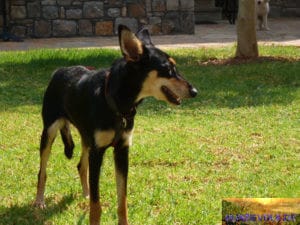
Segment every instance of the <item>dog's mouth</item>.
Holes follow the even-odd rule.
[[[167,98],[167,100],[171,103],[176,105],[180,105],[181,104],[181,100],[179,96],[178,96],[167,87],[166,86],[162,86],[161,89],[164,94]]]

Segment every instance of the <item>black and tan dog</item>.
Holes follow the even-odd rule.
[[[144,98],[151,96],[175,105],[179,105],[182,99],[196,96],[197,90],[193,87],[177,72],[174,60],[167,54],[155,47],[151,42],[148,31],[144,29],[136,34],[132,33],[126,26],[120,25],[118,29],[120,47],[124,57],[114,62],[110,69],[98,71],[88,69],[82,66],[76,66],[57,69],[44,95],[42,114],[44,127],[41,138],[40,149],[40,170],[38,176],[37,194],[35,202],[36,206],[45,208],[44,194],[46,179],[46,168],[52,145],[58,131],[60,131],[65,148],[65,154],[68,158],[72,157],[74,145],[69,128],[71,122],[79,131],[82,141],[82,154],[78,167],[84,196],[90,196],[90,224],[100,224],[101,208],[99,198],[99,181],[100,169],[105,151],[110,146],[114,146],[114,155],[117,187],[118,215],[119,224],[128,224],[126,195],[127,189],[128,161],[128,153],[132,138],[136,108]]]

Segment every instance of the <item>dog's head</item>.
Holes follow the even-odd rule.
[[[142,80],[139,92],[136,99],[137,102],[146,97],[151,96],[156,98],[156,99],[165,101],[171,104],[178,105],[180,104],[182,99],[195,97],[197,94],[197,90],[177,72],[175,60],[166,53],[155,47],[151,41],[149,33],[147,29],[142,29],[135,35],[130,29],[121,24],[118,28],[120,48],[127,63],[131,68],[135,68],[135,71],[139,71],[140,80]]]
[[[259,5],[269,3],[270,0],[256,0],[258,6]]]

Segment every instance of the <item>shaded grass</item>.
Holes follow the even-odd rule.
[[[282,57],[290,59],[286,61],[262,61],[236,65],[205,65],[201,63],[213,59],[225,59],[234,55],[234,48],[229,47],[218,49],[172,50],[168,52],[177,60],[178,68],[199,90],[199,96],[195,99],[185,101],[182,106],[175,108],[148,98],[138,110],[133,146],[130,153],[129,196],[129,217],[132,224],[215,224],[221,221],[221,199],[228,197],[298,197],[300,193],[299,167],[300,145],[299,135],[300,95],[300,75],[299,48],[291,47],[263,47],[259,49],[263,56]],[[70,160],[65,159],[60,138],[55,142],[48,167],[48,178],[46,190],[46,201],[48,208],[44,211],[30,207],[34,199],[39,163],[38,152],[39,138],[42,127],[40,115],[42,97],[53,70],[58,67],[78,64],[99,67],[109,67],[112,61],[121,56],[117,50],[38,50],[26,52],[0,52],[0,59],[0,224],[88,224],[88,201],[82,198],[80,184],[76,169],[80,154],[80,141],[77,132],[73,129],[76,145],[74,159]],[[101,179],[101,194],[103,206],[103,224],[116,224],[116,199],[112,150],[106,153]]]

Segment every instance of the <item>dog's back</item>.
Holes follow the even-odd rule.
[[[88,118],[81,115],[87,115],[89,111],[94,112],[89,107],[94,105],[86,102],[87,98],[91,101],[100,102],[98,103],[105,102],[104,92],[105,80],[105,71],[90,70],[82,66],[73,66],[71,67],[67,67],[61,68],[55,71],[45,93],[42,108],[42,115],[44,130],[48,130],[48,134],[42,134],[41,144],[40,148],[42,149],[46,148],[52,138],[51,135],[55,137],[57,131],[60,131],[65,147],[64,151],[67,158],[71,158],[73,154],[73,150],[74,146],[69,126],[70,122],[79,128],[84,128],[78,130],[85,130],[84,126],[90,126],[97,121],[90,121]],[[105,109],[99,117],[105,120]],[[80,133],[82,135],[87,136],[87,134]],[[96,95],[97,100],[94,99]]]
[[[99,92],[103,89],[104,85],[105,76],[105,72],[103,71],[90,70],[85,67],[81,66],[75,66],[71,67],[66,67],[58,69],[54,73],[47,89],[44,96],[42,115],[45,127],[53,123],[55,119],[63,117],[69,120],[71,120],[69,111],[76,105],[81,103],[80,99],[83,97],[81,93],[93,95],[92,91],[96,91],[97,88]]]

